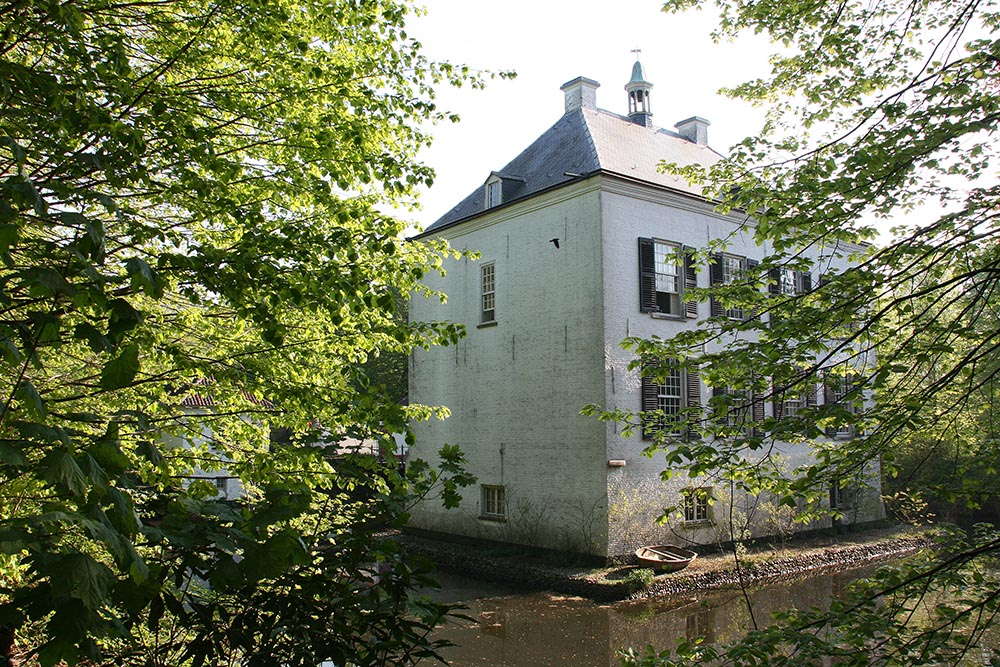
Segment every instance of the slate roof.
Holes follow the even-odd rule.
[[[701,164],[709,167],[723,156],[707,146],[694,143],[669,130],[640,125],[623,116],[600,109],[580,108],[567,113],[531,145],[504,167],[492,174],[523,180],[509,190],[505,182],[503,205],[526,198],[552,188],[601,172],[637,180],[697,196],[702,195],[700,187],[690,185],[684,180],[658,171],[657,166],[661,161],[674,162],[682,165]],[[479,187],[425,230],[422,235],[437,231],[484,212],[484,187]]]

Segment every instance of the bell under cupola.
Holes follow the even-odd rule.
[[[629,112],[628,116],[634,123],[648,127],[652,126],[652,113],[650,105],[650,91],[654,84],[646,80],[642,65],[638,58],[639,51],[636,49],[637,59],[633,66],[631,78],[625,88],[628,95]]]

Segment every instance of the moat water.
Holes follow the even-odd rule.
[[[749,603],[740,590],[717,590],[694,596],[600,604],[574,597],[548,593],[517,593],[506,588],[446,574],[438,575],[443,588],[432,595],[439,600],[466,604],[468,620],[454,620],[437,630],[436,638],[446,638],[457,645],[442,652],[452,667],[619,667],[619,650],[628,647],[642,648],[650,644],[660,650],[673,647],[678,639],[702,636],[710,643],[723,643],[737,638],[753,627],[754,620],[762,626],[768,623],[773,612],[797,608],[825,607],[848,583],[873,571],[870,567],[774,583],[749,593]]]

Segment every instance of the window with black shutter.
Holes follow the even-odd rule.
[[[722,253],[717,253],[712,256],[710,264],[710,282],[712,286],[728,285],[744,279],[748,269],[755,267],[760,263],[755,260],[749,260],[744,257]],[[744,320],[751,312],[742,307],[724,307],[716,297],[711,297],[711,314],[715,317],[725,317],[736,320]]]
[[[712,387],[712,395],[715,400],[714,417],[715,425],[724,427],[724,434],[729,436],[746,435],[762,436],[763,432],[760,427],[764,420],[765,412],[764,397],[749,389],[738,389],[730,387]]]
[[[674,437],[694,437],[694,432],[684,425],[690,417],[688,408],[701,405],[700,382],[697,373],[680,367],[677,362],[659,362],[655,369],[648,363],[643,368],[641,390],[642,432],[643,439],[650,440],[660,431]]]
[[[817,395],[814,384],[809,383],[804,388],[800,385],[781,390],[775,387],[773,402],[773,416],[777,419],[796,416],[802,408],[815,407],[817,403]]]
[[[640,311],[682,317],[698,318],[697,303],[692,301],[683,302],[683,291],[697,286],[697,272],[693,257],[694,250],[675,243],[649,238],[639,238],[639,259]]]
[[[769,270],[769,290],[771,294],[791,296],[808,293],[812,291],[812,277],[810,272],[797,271],[786,267],[780,267]]]

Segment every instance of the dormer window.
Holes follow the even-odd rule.
[[[498,178],[487,182],[486,185],[485,207],[488,209],[498,206],[502,203],[502,181]]]

